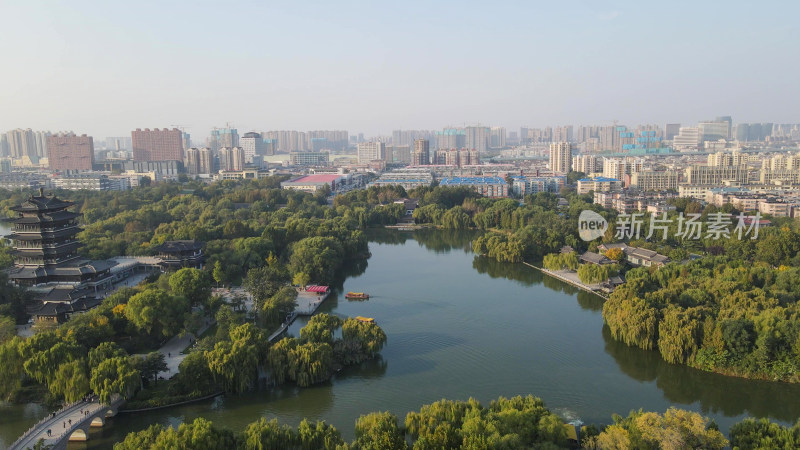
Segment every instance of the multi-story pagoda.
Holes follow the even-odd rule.
[[[8,272],[9,279],[18,286],[29,288],[34,298],[40,302],[32,314],[39,319],[62,320],[72,313],[87,310],[99,302],[92,296],[99,289],[110,287],[111,283],[110,269],[115,263],[107,261],[90,261],[79,257],[78,250],[82,245],[75,237],[81,230],[76,220],[81,215],[67,210],[75,203],[61,200],[51,194],[46,197],[41,188],[38,196],[32,196],[22,204],[11,209],[17,213],[17,217],[5,220],[13,224],[12,234],[7,236],[12,242],[15,265]]]

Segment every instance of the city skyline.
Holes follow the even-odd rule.
[[[389,135],[393,129],[438,129],[448,124],[502,126],[508,129],[566,124],[694,123],[728,113],[740,122],[799,123],[792,99],[800,97],[800,86],[784,75],[800,68],[792,55],[800,34],[790,21],[800,10],[800,4],[728,2],[725,8],[702,4],[674,3],[668,8],[618,1],[526,5],[509,1],[489,6],[472,3],[377,5],[362,2],[267,5],[238,2],[222,9],[211,3],[138,4],[134,9],[112,4],[28,2],[2,5],[8,16],[19,18],[8,23],[8,34],[27,38],[0,44],[0,51],[20,69],[0,73],[0,103],[14,106],[0,111],[0,129],[74,129],[93,136],[125,136],[134,128],[162,128],[180,124],[198,138],[230,121],[241,131],[339,129],[370,135]],[[219,27],[220,23],[238,23],[253,16],[253,26]]]

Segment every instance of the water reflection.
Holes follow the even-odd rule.
[[[786,422],[793,422],[800,414],[800,402],[788,400],[800,398],[800,386],[776,382],[749,380],[710,373],[680,365],[666,363],[657,351],[648,351],[628,346],[623,343],[613,340],[608,327],[604,326],[602,334],[606,352],[611,355],[624,373],[637,380],[645,382],[655,381],[656,385],[670,402],[685,404],[699,403],[701,411],[705,414],[720,413],[726,416],[737,416],[745,414],[761,417],[769,417]]]
[[[596,311],[602,311],[602,309],[605,299],[598,295],[579,289],[577,295],[577,301],[580,307],[585,310]],[[575,288],[570,285],[566,285],[573,288]],[[561,283],[565,285],[567,283]]]
[[[474,230],[449,230],[427,229],[414,230],[413,235],[414,240],[421,246],[436,253],[447,253],[458,248],[465,253],[472,253],[472,241],[482,233]]]
[[[519,282],[524,285],[529,286],[542,283],[542,277],[540,272],[523,264],[518,264],[502,262],[496,260],[485,256],[475,256],[472,266],[479,274],[486,274],[493,278],[503,278]]]

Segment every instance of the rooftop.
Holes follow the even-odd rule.
[[[450,177],[448,178],[443,178],[440,183],[440,185],[477,185],[500,184],[506,184],[505,180],[499,177]]]
[[[290,181],[288,182],[295,183],[331,183],[343,177],[339,174],[313,174],[311,175],[306,175]]]

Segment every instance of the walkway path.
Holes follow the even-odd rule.
[[[112,415],[116,414],[117,408],[125,401],[118,395],[110,405],[102,405],[95,396],[89,401],[81,401],[65,406],[60,410],[47,416],[29,430],[13,444],[9,448],[9,450],[21,450],[31,448],[42,438],[46,445],[52,445],[54,449],[64,449],[71,435],[81,435],[81,439],[85,440],[88,436],[88,430],[94,420],[99,418],[101,424],[105,423],[105,419],[109,413]]]
[[[178,335],[174,336],[170,339],[160,348],[157,351],[164,355],[168,370],[158,375],[163,377],[168,380],[179,372],[179,365],[187,355],[182,352],[192,344],[196,339],[195,335],[187,332],[182,335]],[[217,321],[208,318],[206,324],[197,333],[202,334]],[[146,356],[143,353],[136,356]]]

